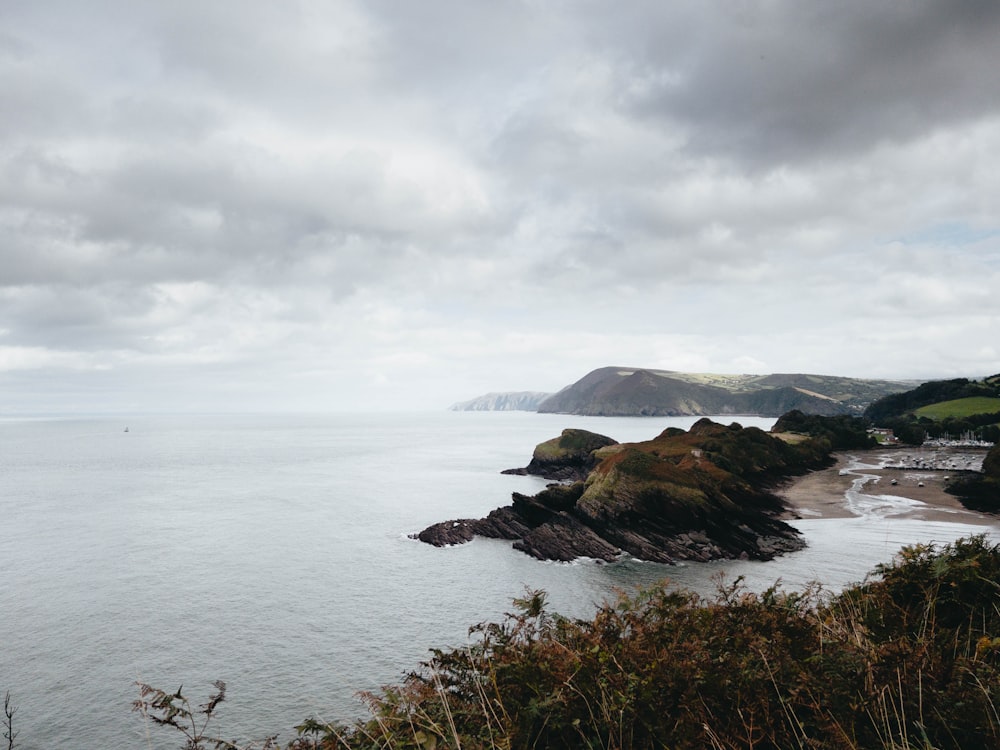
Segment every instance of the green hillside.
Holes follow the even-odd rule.
[[[920,444],[926,438],[937,438],[945,435],[956,436],[971,433],[984,440],[992,442],[1000,441],[1000,374],[977,381],[964,378],[927,382],[909,391],[889,395],[874,402],[865,411],[865,417],[878,426],[893,429],[897,437],[907,443]]]
[[[940,420],[948,418],[964,418],[980,414],[991,414],[1000,412],[1000,397],[967,397],[938,403],[918,408],[914,413],[918,418],[923,417],[935,420]]]
[[[991,399],[1000,399],[1000,374],[979,381],[962,378],[947,380],[926,382],[911,390],[885,396],[873,402],[865,411],[865,416],[874,421],[911,414],[924,407],[946,402],[978,398]]]

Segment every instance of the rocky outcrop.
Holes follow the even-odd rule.
[[[605,446],[595,452],[600,460],[584,480],[567,485],[552,484],[533,497],[514,493],[511,504],[493,511],[485,518],[438,523],[415,535],[422,541],[439,546],[462,543],[476,535],[513,540],[515,548],[541,559],[567,561],[582,557],[611,561],[624,556],[665,563],[741,558],[764,560],[805,546],[797,530],[777,518],[784,509],[783,502],[767,489],[780,478],[812,467],[827,457],[786,443],[758,429],[719,425],[703,418],[687,432],[670,428],[650,442]]]
[[[619,444],[615,440],[606,436],[580,429],[564,429],[560,436],[536,446],[528,466],[521,468],[503,470],[503,474],[530,475],[538,476],[555,481],[568,482],[584,480],[599,462],[602,450]]]

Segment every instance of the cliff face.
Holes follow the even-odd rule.
[[[553,394],[543,392],[525,391],[523,392],[501,392],[489,393],[471,400],[456,403],[449,408],[453,411],[536,411],[541,403]]]
[[[429,527],[415,536],[434,545],[462,543],[477,535],[515,540],[514,547],[541,559],[568,560],[583,556],[611,562],[623,555],[658,562],[735,558],[766,559],[805,546],[796,530],[777,518],[784,506],[767,488],[779,478],[823,465],[828,456],[808,441],[793,447],[759,429],[720,425],[703,418],[687,432],[670,428],[652,441],[599,448],[595,454],[599,461],[585,480],[569,485],[553,485],[532,497],[515,493],[511,505],[493,511],[486,519],[450,521]]]

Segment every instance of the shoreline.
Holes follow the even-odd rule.
[[[782,517],[786,520],[841,518],[906,518],[931,521],[957,522],[987,526],[1000,525],[1000,516],[969,510],[954,496],[945,491],[948,482],[965,471],[978,470],[986,452],[966,449],[960,451],[890,448],[835,452],[836,465],[793,478],[774,490],[786,503],[789,509]]]

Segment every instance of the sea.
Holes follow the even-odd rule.
[[[509,501],[512,492],[534,493],[546,486],[543,479],[499,473],[528,463],[534,446],[572,426],[624,441],[646,440],[670,426],[688,428],[694,418],[605,418],[513,412],[444,412],[392,414],[133,416],[127,418],[0,418],[0,692],[10,693],[17,749],[177,748],[183,738],[146,722],[130,709],[141,683],[185,694],[194,707],[207,701],[217,679],[227,683],[227,697],[215,716],[214,733],[243,743],[276,734],[287,743],[303,719],[350,720],[366,714],[359,693],[399,682],[437,648],[462,647],[476,623],[498,621],[527,590],[545,590],[551,611],[583,619],[620,593],[669,582],[710,596],[720,584],[742,576],[749,589],[822,583],[830,592],[864,578],[876,563],[890,561],[904,544],[947,541],[983,531],[983,526],[898,519],[882,510],[844,519],[796,520],[808,548],[767,563],[734,561],[670,566],[627,560],[610,564],[540,562],[512,549],[510,542],[479,539],[457,547],[433,548],[409,537],[438,520],[480,517]],[[769,428],[774,419],[725,417],[716,420]]]

